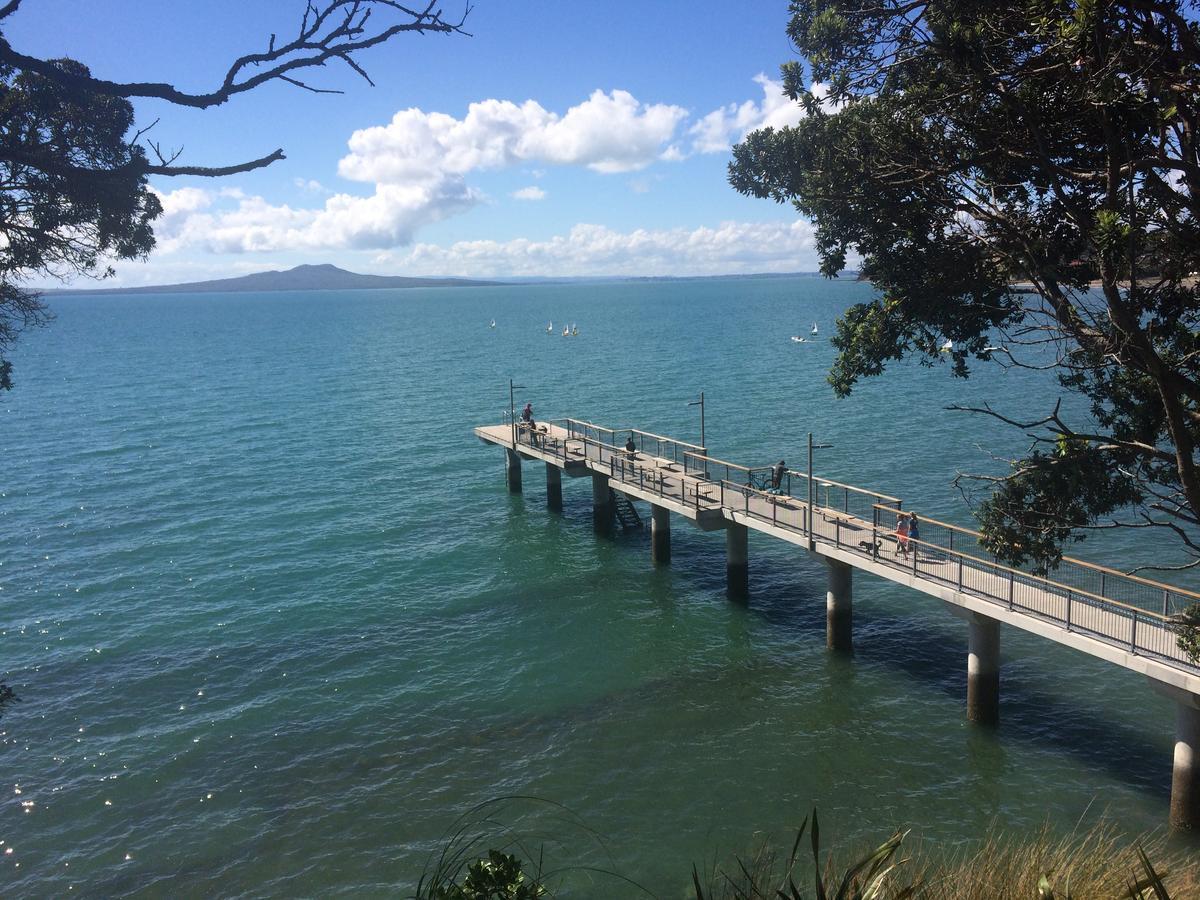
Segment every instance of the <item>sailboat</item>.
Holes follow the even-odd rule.
[[[818,335],[819,331],[817,323],[814,322],[810,333],[814,336]]]
[[[549,321],[547,327],[546,331],[549,335],[553,333],[553,325],[552,321]]]
[[[496,322],[493,318],[490,322],[490,328],[494,329],[496,326]]]
[[[571,328],[571,332],[572,336],[577,336],[579,333],[578,329],[576,325],[572,324]]]
[[[568,326],[564,326],[562,333],[562,336],[567,337],[565,336],[570,336],[570,331]]]
[[[939,348],[940,352],[948,353],[953,351],[953,342],[951,339],[947,339]]]

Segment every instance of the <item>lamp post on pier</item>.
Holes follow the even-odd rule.
[[[525,385],[517,385],[510,378],[510,421],[511,437],[514,449],[517,442],[516,437],[515,414],[515,389],[525,389]]]
[[[707,456],[707,447],[705,439],[705,398],[703,390],[699,395],[699,399],[688,403],[689,406],[700,406],[700,420],[701,446],[705,455]]]
[[[809,431],[807,441],[807,484],[808,488],[807,507],[808,541],[808,549],[811,551],[815,549],[813,510],[814,489],[813,480],[813,450],[831,448],[833,444],[813,444],[813,435]]]
[[[524,386],[515,384],[510,378],[510,433],[512,445],[506,452],[507,459],[506,472],[506,479],[510,493],[521,493],[521,458],[517,450],[517,430],[515,420],[515,390],[524,388]]]

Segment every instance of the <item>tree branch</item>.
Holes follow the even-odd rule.
[[[250,171],[267,166],[275,162],[286,158],[281,148],[272,153],[252,161],[224,167],[176,166],[167,164],[147,167],[146,172],[149,174],[167,176],[185,176],[220,177]]]
[[[311,88],[285,76],[300,69],[323,66],[331,59],[346,59],[352,54],[384,43],[402,32],[458,34],[470,36],[462,27],[472,8],[467,5],[459,22],[447,22],[432,2],[422,10],[411,9],[393,0],[329,0],[321,10],[309,3],[299,36],[286,44],[276,46],[272,38],[266,52],[242,56],[230,66],[220,87],[208,93],[189,93],[167,83],[120,83],[63,71],[51,62],[18,52],[0,35],[0,62],[27,71],[34,72],[72,89],[127,98],[157,98],[181,106],[204,108],[222,104],[269,81],[282,80],[323,93],[332,91]],[[410,19],[367,34],[364,26],[373,7],[390,9]],[[345,16],[340,23],[321,34],[334,12],[342,12]],[[15,11],[21,0],[11,0],[0,12],[0,20]],[[250,77],[238,80],[248,67],[258,68],[265,65],[269,67]]]

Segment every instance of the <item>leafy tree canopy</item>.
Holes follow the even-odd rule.
[[[1086,398],[1090,421],[1069,421],[1057,406],[1037,422],[1016,421],[989,407],[982,410],[1030,433],[1033,447],[994,487],[977,512],[990,549],[1009,562],[1054,566],[1066,541],[1083,537],[1086,528],[1131,525],[1169,530],[1200,564],[1200,477],[1195,460],[1200,431],[1200,290],[1200,155],[1200,32],[1197,0],[796,0],[790,4],[789,37],[808,62],[783,65],[785,92],[808,111],[797,127],[753,132],[735,149],[729,180],[742,193],[789,203],[814,222],[823,273],[832,277],[857,252],[878,299],[849,309],[838,324],[830,382],[838,395],[848,395],[860,378],[880,374],[890,361],[913,356],[929,364],[949,358],[954,374],[966,377],[973,361],[1053,369],[1063,388]]]
[[[41,304],[18,284],[32,275],[60,275],[97,270],[103,258],[134,258],[146,255],[154,243],[150,222],[161,212],[161,205],[147,185],[147,160],[142,148],[126,142],[125,135],[133,121],[133,107],[126,98],[81,94],[41,75],[0,67],[0,236],[0,349],[8,347],[22,328],[45,319]],[[89,73],[82,64],[66,59],[53,62],[60,70],[86,78]],[[11,362],[0,359],[0,388],[11,388]]]

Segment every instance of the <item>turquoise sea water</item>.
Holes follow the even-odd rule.
[[[16,356],[18,388],[0,400],[0,671],[23,699],[0,723],[0,896],[391,896],[407,894],[459,815],[492,798],[522,794],[563,804],[509,803],[500,816],[563,873],[564,897],[638,897],[629,885],[572,867],[612,868],[665,898],[685,895],[692,867],[788,834],[816,804],[825,835],[879,841],[900,824],[947,846],[980,834],[991,821],[1018,830],[1048,821],[1059,832],[1111,810],[1134,832],[1166,821],[1174,711],[1137,676],[1012,630],[1003,630],[1002,727],[991,733],[964,724],[966,626],[928,598],[861,575],[855,580],[856,654],[848,660],[824,652],[824,566],[797,549],[751,534],[751,604],[741,608],[724,600],[724,540],[675,522],[672,566],[651,568],[647,533],[593,536],[588,481],[564,481],[565,512],[549,513],[541,471],[527,462],[523,497],[506,493],[501,452],[474,439],[471,426],[500,421],[513,377],[541,419],[568,416],[698,439],[697,394],[706,391],[708,445],[715,456],[747,463],[802,462],[807,431],[833,447],[819,451],[817,473],[904,497],[907,507],[966,524],[967,508],[949,482],[957,470],[995,469],[991,454],[1021,451],[1023,439],[989,420],[943,411],[948,403],[989,400],[1016,414],[1045,412],[1049,385],[1026,373],[983,371],[966,384],[918,366],[899,366],[838,402],[823,381],[833,349],[789,341],[868,294],[864,285],[800,278],[550,285],[388,292],[55,298],[56,323],[24,337]],[[1096,557],[1153,558],[1164,550],[1117,536]],[[545,334],[546,321],[578,323],[578,338]]]

